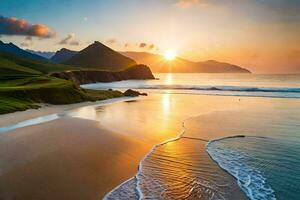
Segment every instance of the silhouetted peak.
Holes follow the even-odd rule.
[[[122,55],[118,52],[114,51],[114,50],[98,41],[94,41],[94,43],[89,45],[89,46],[79,52],[71,58],[64,62],[65,64],[72,65],[79,67],[95,67],[103,69],[112,70],[122,70],[131,66],[136,65],[136,63],[134,60]]]
[[[65,51],[69,49],[66,48],[61,48],[60,51]]]
[[[102,43],[98,41],[94,41],[93,45],[94,44],[98,44],[103,45]]]
[[[74,51],[66,48],[62,48],[58,51],[61,52],[71,52],[69,51],[73,52]]]
[[[218,61],[214,60],[208,60],[204,62],[208,63],[220,63]]]
[[[102,43],[98,41],[93,41],[95,42],[87,47],[90,48],[88,47],[96,48],[110,48],[108,47]]]

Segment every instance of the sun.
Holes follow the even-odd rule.
[[[166,60],[171,61],[175,59],[176,57],[176,52],[173,50],[167,50],[166,52],[165,50],[164,56]]]

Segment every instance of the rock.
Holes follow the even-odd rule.
[[[125,97],[126,96],[135,97],[140,95],[147,96],[147,93],[140,93],[139,91],[131,90],[133,89],[129,89],[127,90],[123,93]]]

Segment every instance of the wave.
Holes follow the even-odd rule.
[[[208,86],[190,85],[151,85],[147,86],[141,86],[137,88],[144,89],[165,89],[172,90],[170,89],[177,90],[186,90],[215,91],[223,91],[242,92],[269,92],[288,93],[300,93],[300,88],[276,88],[268,87],[270,88],[264,87],[249,87],[229,86]]]
[[[144,157],[139,163],[138,167],[138,171],[136,176],[121,184],[114,189],[112,191],[105,195],[104,200],[117,199],[134,199],[138,200],[143,199],[154,198],[154,199],[161,195],[165,190],[163,185],[160,185],[157,180],[152,180],[152,185],[155,186],[151,189],[155,188],[159,191],[150,191],[149,188],[145,191],[145,185],[144,181],[145,175],[143,172],[144,166],[143,166],[146,161],[146,159],[150,157],[154,152],[156,150],[160,147],[171,142],[177,141],[183,139],[200,140],[204,142],[210,142],[206,139],[184,136],[186,130],[185,125],[185,121],[191,118],[188,118],[182,122],[182,129],[179,135],[176,137],[155,145],[151,149]],[[209,197],[209,199],[226,199],[223,193],[219,189],[223,187],[226,187],[228,183],[221,183],[217,181],[217,184],[206,182],[201,184],[200,178],[196,183],[201,185],[201,187],[205,188],[205,191],[209,193],[212,191],[217,191],[221,194],[216,193]],[[234,136],[237,137],[245,137],[242,135],[240,136]],[[150,167],[152,171],[155,168]],[[149,166],[149,163],[145,164]]]
[[[212,159],[222,168],[237,179],[238,184],[241,188],[251,200],[276,200],[275,194],[273,189],[266,183],[266,179],[258,169],[253,168],[243,161],[244,159],[243,155],[237,151],[226,148],[219,143],[225,140],[237,138],[244,138],[249,136],[243,135],[234,135],[236,136],[231,136],[220,138],[213,140],[209,141],[206,145],[206,149]],[[254,137],[260,139],[268,139],[270,138],[262,137],[251,136],[249,137]]]
[[[234,135],[215,139],[209,141],[206,145],[206,150],[211,158],[223,169],[236,178],[238,185],[245,193],[251,200],[276,200],[275,194],[273,189],[266,183],[266,179],[259,170],[253,168],[247,165],[243,160],[243,156],[239,152],[230,150],[225,148],[220,148],[213,145],[221,141],[229,139],[239,138],[243,138],[250,137],[248,138],[267,139],[273,139],[271,138],[258,136]],[[128,199],[130,196],[130,199],[144,199],[145,197],[142,187],[142,179],[145,178],[142,172],[144,162],[157,148],[168,143],[184,138],[191,139],[207,141],[200,138],[192,138],[183,136],[185,131],[184,123],[182,124],[183,129],[179,136],[156,145],[150,150],[140,162],[138,167],[138,171],[136,176],[121,184],[105,196],[103,200],[108,200],[117,198],[120,199]],[[163,191],[151,191],[151,194],[155,196],[154,194],[162,192]],[[154,185],[158,183],[153,182]],[[161,188],[161,186],[155,188]]]
[[[119,81],[121,82],[105,83],[98,83],[92,84],[82,85],[83,88],[92,89],[106,89],[110,88],[121,89],[126,89],[130,88],[134,89],[157,90],[166,90],[183,91],[186,93],[194,94],[194,93],[214,95],[235,96],[248,96],[267,97],[290,98],[300,98],[300,88],[294,87],[263,87],[241,86],[224,86],[196,85],[174,84],[148,84],[143,82],[135,81]]]
[[[143,193],[140,184],[141,186],[142,172],[143,164],[146,159],[153,151],[160,146],[180,139],[183,135],[185,132],[185,124],[183,121],[182,126],[182,130],[178,136],[174,138],[170,139],[158,144],[154,145],[151,149],[143,158],[139,163],[138,167],[138,171],[135,177],[131,178],[128,180],[122,183],[107,194],[104,196],[103,200],[107,200],[114,199],[115,196],[119,196],[120,193],[126,193],[131,194],[132,189],[127,189],[132,187],[135,186],[136,196],[136,198],[130,198],[133,199],[139,199],[139,200],[144,198],[144,194]],[[128,195],[123,199],[129,199],[129,195]]]

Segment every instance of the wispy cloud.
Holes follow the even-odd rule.
[[[151,50],[155,48],[155,45],[154,44],[150,44],[149,46],[148,44],[148,49]]]
[[[141,48],[145,48],[147,45],[147,44],[143,42],[139,44],[140,49]]]
[[[105,42],[111,45],[115,44],[116,42],[117,44],[117,39],[113,38],[109,39]]]
[[[182,8],[189,8],[200,5],[205,5],[207,4],[207,0],[177,0],[177,3],[176,1],[175,6]]]
[[[69,45],[76,46],[80,45],[80,42],[79,41],[75,39],[75,33],[69,33],[67,36],[57,43],[60,45]]]
[[[24,47],[29,47],[33,45],[33,41],[31,36],[27,36],[25,39],[20,45]]]
[[[138,47],[143,49],[152,50],[156,48],[156,46],[155,45],[150,43],[150,44],[143,42],[142,42],[138,44]]]
[[[43,38],[51,38],[55,36],[56,35],[54,31],[53,31],[47,26],[43,24],[32,24],[28,23],[25,19],[18,19],[14,17],[7,18],[7,17],[0,16],[0,35],[10,35],[29,36]]]

